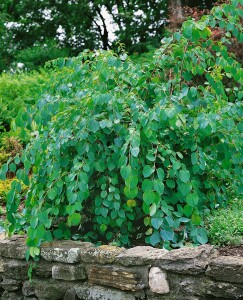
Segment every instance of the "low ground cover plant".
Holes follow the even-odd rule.
[[[179,32],[168,38],[163,39],[161,48],[155,52],[154,59],[141,65],[133,63],[123,50],[117,55],[111,51],[83,52],[78,58],[58,59],[53,64],[61,69],[58,81],[53,77],[51,89],[40,98],[34,111],[28,109],[18,121],[18,125],[32,129],[32,138],[22,155],[9,160],[2,168],[1,175],[3,180],[9,170],[14,170],[21,161],[25,167],[16,172],[17,178],[29,187],[23,211],[19,212],[21,184],[15,181],[7,197],[7,216],[10,234],[24,222],[27,229],[30,256],[38,255],[41,242],[55,238],[60,239],[78,238],[98,242],[115,242],[121,245],[130,245],[139,240],[155,246],[180,247],[189,240],[196,244],[202,244],[208,241],[207,232],[204,225],[204,217],[219,206],[226,206],[229,199],[243,193],[243,150],[242,139],[243,127],[242,90],[243,70],[241,65],[227,47],[233,38],[242,43],[242,12],[239,1],[233,1],[220,7],[216,7],[211,14],[196,22],[192,20],[186,21]],[[219,27],[225,30],[221,39],[212,39],[212,30]]]
[[[243,199],[235,199],[230,202],[229,207],[216,210],[207,218],[206,224],[209,234],[209,240],[212,244],[220,246],[225,245],[238,245],[242,244],[243,240],[243,222],[242,213]]]

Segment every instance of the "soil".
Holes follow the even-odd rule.
[[[218,249],[220,254],[220,255],[227,256],[234,256],[243,257],[243,245],[238,245],[240,246],[228,246],[222,247]]]

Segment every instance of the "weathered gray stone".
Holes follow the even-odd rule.
[[[3,267],[4,273],[4,277],[6,278],[18,280],[24,280],[28,279],[28,269],[29,267],[27,262],[22,260],[19,260],[9,259],[5,261],[4,262]]]
[[[47,278],[52,276],[52,268],[54,264],[54,262],[50,262],[46,261],[43,259],[39,260],[41,261],[36,262],[33,268],[33,276],[36,276],[42,278]]]
[[[148,265],[156,261],[164,256],[168,251],[169,250],[162,249],[158,249],[148,246],[139,246],[129,249],[128,249],[117,256],[116,261],[118,263],[126,266],[143,265]]]
[[[70,241],[55,241],[48,243],[44,243],[41,248],[41,255],[45,260],[50,261],[54,261],[68,263],[75,263],[80,261],[80,254],[81,250],[86,249],[92,247],[91,243],[82,242]]]
[[[206,271],[206,275],[212,276],[213,277],[217,280],[219,280],[229,282],[243,283],[243,257],[231,256],[220,256],[216,258],[212,260],[211,260],[207,270]]]
[[[65,294],[64,299],[65,300],[78,300],[78,298],[76,292],[74,288],[69,289]]]
[[[55,279],[63,280],[68,281],[82,280],[87,278],[87,275],[85,267],[81,265],[63,265],[59,264],[61,265],[54,265],[52,269],[52,278]]]
[[[26,243],[26,238],[25,236],[21,236],[17,235],[8,239],[0,240],[0,256],[5,257],[17,259],[24,259],[27,257],[25,256],[27,248]]]
[[[5,291],[2,296],[1,300],[23,300],[23,295],[21,293],[17,292],[11,292]]]
[[[157,266],[163,269],[175,272],[186,274],[196,274],[203,273],[207,267],[211,259],[216,257],[219,252],[213,248],[215,247],[208,245],[203,245],[198,247],[192,248],[184,248],[173,250],[168,252],[159,259]]]
[[[33,281],[30,282],[29,279],[27,282],[26,280],[23,284],[22,291],[23,295],[27,297],[32,296],[36,295],[35,294],[35,286]]]
[[[51,279],[47,279],[45,280],[35,280],[34,284],[35,288],[35,295],[36,295],[38,299],[55,300],[59,300],[63,299],[67,290],[68,290],[73,286],[69,283],[65,281],[65,285],[62,281],[58,281]]]
[[[19,280],[10,279],[4,278],[0,285],[1,285],[2,288],[7,291],[11,291],[9,292],[20,290],[22,286],[22,282]]]
[[[195,296],[190,296],[182,294],[170,294],[172,293],[165,295],[148,295],[146,299],[149,300],[203,300],[203,298]],[[211,300],[213,299],[209,299],[207,300]],[[220,300],[222,299],[217,299]]]
[[[181,274],[167,272],[167,279],[171,288],[173,287],[173,293],[180,295],[181,294],[187,296],[201,296],[206,295],[206,290],[211,281],[210,278],[207,277],[203,275],[199,275],[195,276],[189,274],[185,275]]]
[[[90,249],[83,249],[80,254],[81,256],[81,260],[84,262],[90,263],[94,263],[96,262],[101,264],[105,264],[114,262],[117,256],[125,250],[126,249],[114,246],[106,245],[101,245],[103,246],[88,248]]]
[[[204,294],[214,296],[218,298],[231,299],[231,300],[236,299],[242,299],[243,295],[243,285],[241,284],[237,284],[222,282],[218,282],[210,281],[206,288],[206,293]]]
[[[169,283],[170,287],[173,287],[173,293],[180,295],[180,294],[185,295],[185,298],[190,296],[194,296],[209,297],[210,300],[210,296],[212,297],[228,299],[241,299],[243,296],[243,284],[237,284],[222,282],[214,282],[211,278],[204,275],[199,275],[195,276],[191,275],[187,275],[172,273],[167,273]]]
[[[84,300],[134,300],[136,299],[134,295],[124,292],[99,286],[91,286],[89,287],[85,286],[81,286],[83,287],[76,287],[75,290],[77,295],[79,299]]]
[[[170,291],[169,285],[167,280],[167,276],[166,272],[162,271],[160,268],[156,267],[152,267],[149,272],[149,286],[151,291],[158,294],[168,294]]]
[[[128,290],[135,291],[143,289],[148,286],[148,267],[127,268],[116,266],[102,266],[96,265],[98,266],[93,266],[89,267],[88,272],[88,278],[90,283],[108,286],[116,288],[123,290]]]
[[[3,269],[4,260],[0,257],[0,274],[3,273],[4,270]]]

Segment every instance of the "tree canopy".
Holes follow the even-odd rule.
[[[5,43],[7,36],[11,36],[11,40],[14,47],[7,47],[7,54],[2,53],[12,59],[15,54],[17,61],[27,55],[22,55],[21,51],[32,53],[32,59],[34,59],[34,54],[38,48],[43,48],[42,52],[50,53],[44,58],[53,58],[53,48],[68,49],[62,53],[56,53],[57,56],[75,55],[85,49],[91,50],[101,48],[106,50],[114,46],[116,40],[124,43],[129,51],[135,51],[144,50],[151,41],[155,45],[159,43],[163,35],[165,14],[167,5],[165,0],[160,1],[154,0],[147,1],[129,0],[98,0],[92,1],[82,0],[40,1],[24,0],[20,1],[12,0],[4,0],[0,6],[0,13],[4,14],[7,18],[7,22],[5,26],[5,32],[2,43]],[[13,49],[16,54],[12,53]]]

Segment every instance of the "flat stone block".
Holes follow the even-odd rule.
[[[20,259],[24,259],[27,257],[25,256],[27,248],[26,243],[26,236],[21,236],[17,235],[10,238],[1,240],[0,241],[0,256],[9,258]]]
[[[93,246],[91,243],[82,242],[70,241],[55,241],[48,243],[44,243],[41,248],[41,255],[45,260],[50,261],[54,261],[68,263],[75,263],[80,261],[80,254],[81,250],[89,248]]]
[[[41,260],[35,263],[33,270],[33,275],[38,277],[41,278],[48,278],[52,276],[52,268],[54,264],[54,262],[50,262],[46,261],[43,259],[41,259]]]
[[[55,300],[59,300],[64,298],[65,294],[72,286],[70,283],[66,282],[58,281],[51,279],[47,279],[43,280],[35,280],[34,284],[35,288],[35,295],[36,295],[38,299]]]
[[[214,249],[214,247],[210,245],[203,245],[198,247],[192,248],[187,247],[174,250],[168,252],[159,259],[158,263],[158,267],[165,270],[186,274],[195,274],[204,273],[208,265],[210,260],[218,255],[218,251]]]
[[[76,292],[74,288],[69,289],[67,292],[66,292],[63,300],[78,300],[78,298]]]
[[[52,278],[55,279],[63,280],[68,281],[82,280],[87,278],[86,268],[81,265],[63,265],[59,264],[61,265],[56,265],[52,267]]]
[[[0,256],[0,273],[4,272],[3,271],[3,267],[4,261]]]
[[[220,256],[216,258],[212,260],[211,260],[207,270],[206,271],[206,275],[211,276],[217,280],[225,281],[228,282],[243,283],[243,257],[231,256]]]
[[[126,249],[114,246],[106,245],[102,245],[102,246],[85,249],[81,250],[80,255],[83,262],[91,263],[95,263],[96,262],[102,264],[108,264],[114,262],[117,256],[125,250]]]
[[[18,280],[24,280],[28,279],[28,269],[29,267],[27,262],[22,260],[18,260],[10,259],[11,260],[6,260],[3,265],[4,275],[5,278],[13,279]]]
[[[243,285],[224,282],[217,282],[211,281],[210,284],[207,285],[206,294],[207,295],[213,296],[218,298],[222,297],[221,298],[233,300],[234,299],[242,299],[243,295]]]
[[[1,300],[23,300],[23,295],[19,292],[11,292],[5,291],[2,296]]]
[[[149,286],[151,291],[158,294],[168,294],[170,291],[169,284],[167,280],[167,276],[166,272],[162,271],[160,268],[156,267],[152,267],[149,272]]]
[[[135,291],[145,289],[148,285],[148,268],[146,267],[128,268],[124,268],[116,266],[102,266],[96,265],[98,266],[93,266],[89,267],[88,272],[88,279],[91,284],[97,284],[117,288],[121,290],[126,290]]]
[[[167,272],[167,279],[169,283],[169,285],[173,294],[180,295],[188,296],[202,296],[206,295],[207,286],[211,283],[211,279],[207,276],[198,274],[197,276],[189,274],[185,275],[183,274],[173,273]]]
[[[84,286],[82,287],[76,287],[75,289],[78,299],[93,300],[127,300],[144,299],[142,298],[135,298],[134,294],[129,294],[125,292],[120,291],[99,286],[94,286],[86,287],[88,286]]]
[[[163,257],[167,252],[168,254],[168,250],[162,249],[158,249],[148,246],[138,246],[133,248],[125,250],[125,251],[120,254],[116,257],[116,262],[125,266],[148,265]]]
[[[22,286],[22,282],[19,280],[10,279],[4,278],[2,282],[0,284],[3,289],[7,291],[15,291],[20,290]]]
[[[33,280],[31,283],[28,279],[28,281],[25,281],[23,284],[22,291],[23,295],[27,297],[32,296],[36,295],[35,294],[35,286]]]

